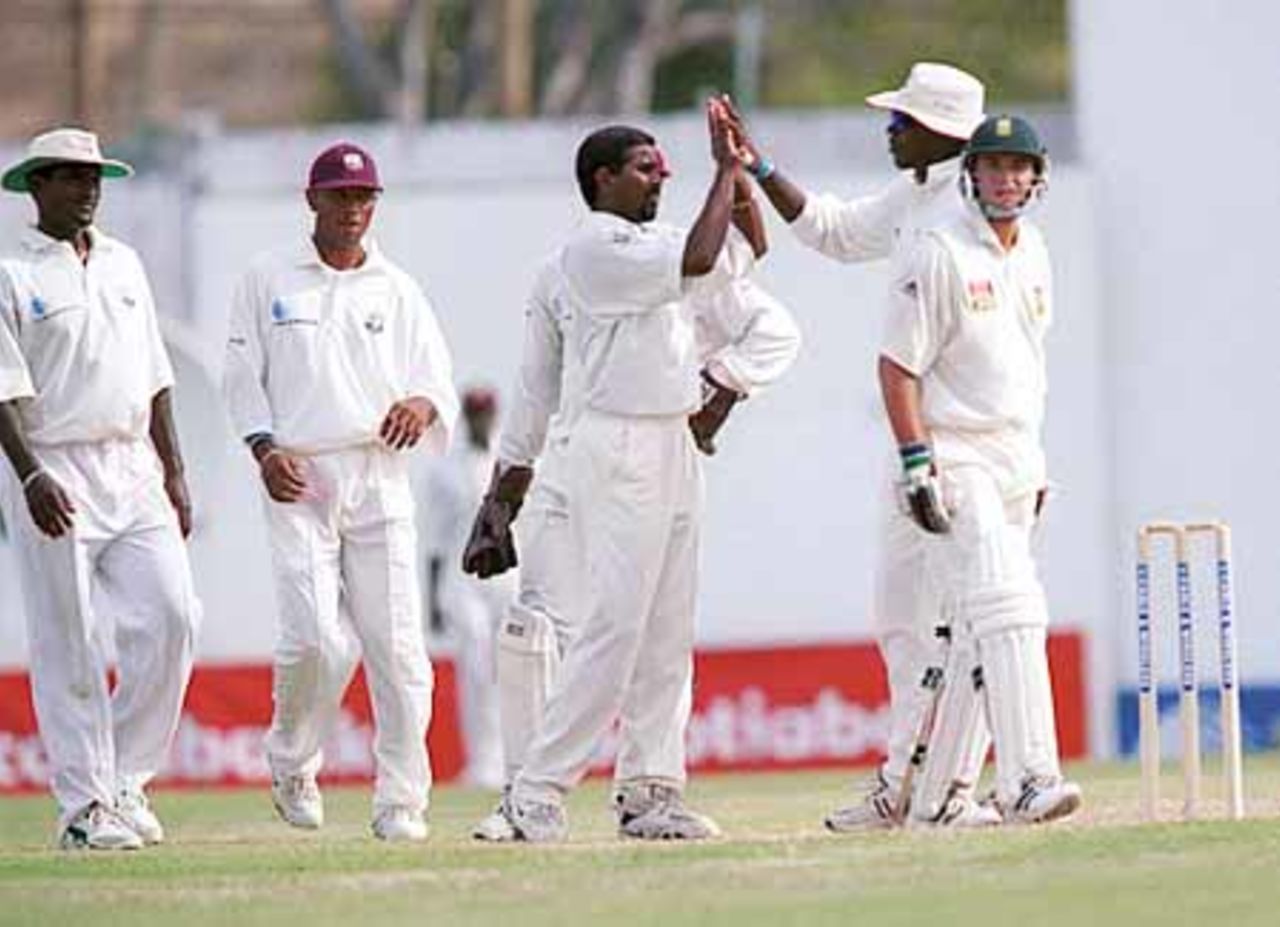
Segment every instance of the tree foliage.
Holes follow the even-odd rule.
[[[416,120],[429,118],[628,113],[690,108],[708,90],[734,88],[744,21],[756,9],[763,15],[758,79],[760,102],[775,107],[855,105],[869,92],[897,83],[914,60],[940,60],[959,64],[983,77],[998,98],[1023,102],[1064,99],[1068,81],[1065,0],[640,0],[405,0],[373,36],[359,27],[352,0],[324,0],[321,5],[333,31],[339,89],[332,116]]]

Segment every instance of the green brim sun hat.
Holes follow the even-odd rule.
[[[98,165],[104,178],[118,178],[130,176],[134,173],[133,167],[125,162],[103,157],[97,135],[85,130],[70,128],[58,128],[37,136],[30,142],[24,159],[6,170],[0,180],[0,187],[11,192],[29,192],[28,178],[31,172],[55,164],[68,163]]]

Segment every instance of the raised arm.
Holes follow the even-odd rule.
[[[729,121],[720,99],[712,98],[706,105],[712,157],[715,163],[715,174],[701,210],[690,229],[686,240],[682,263],[682,274],[686,277],[701,277],[711,272],[724,245],[733,211],[735,178],[740,161],[739,150],[733,140]]]
[[[724,96],[721,101],[730,124],[734,139],[742,155],[745,168],[756,180],[779,216],[788,223],[792,222],[803,212],[807,197],[804,191],[785,177],[773,162],[763,155],[748,131],[745,120],[736,109],[728,97]]]

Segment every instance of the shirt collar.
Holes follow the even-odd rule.
[[[988,220],[975,200],[971,198],[966,198],[965,207],[965,217],[971,231],[975,235],[979,242],[997,255],[1002,257],[1017,251],[1024,239],[1025,229],[1020,229],[1017,241],[1012,249],[1006,250]]]
[[[70,242],[54,238],[46,234],[35,225],[25,227],[19,240],[23,248],[37,255],[45,255],[61,247],[75,251]],[[101,254],[110,252],[114,247],[114,240],[94,226],[90,226],[87,231],[90,243],[90,254]]]
[[[312,240],[309,235],[295,252],[294,259],[296,266],[304,268],[313,268],[332,273],[358,273],[381,268],[385,261],[377,242],[370,237],[366,237],[362,243],[366,253],[365,261],[358,267],[345,272],[332,267],[322,260]]]

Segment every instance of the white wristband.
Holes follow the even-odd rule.
[[[31,484],[39,477],[47,473],[43,467],[37,466],[21,482],[21,490],[25,493]]]

